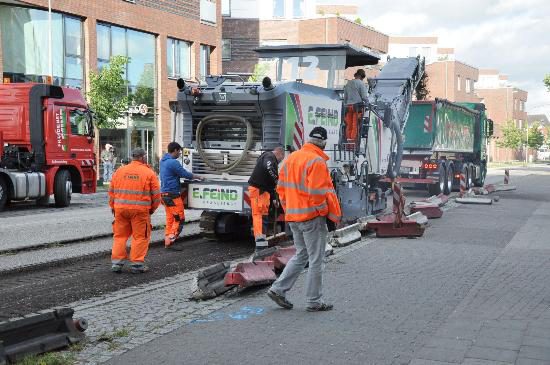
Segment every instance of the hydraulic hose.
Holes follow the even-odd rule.
[[[253,142],[253,129],[251,123],[243,117],[233,115],[221,114],[215,114],[203,118],[199,123],[196,130],[196,134],[197,150],[202,160],[211,168],[219,172],[230,172],[241,164],[245,160]],[[202,146],[202,136],[203,130],[207,125],[220,122],[227,122],[232,121],[242,123],[246,128],[247,132],[245,146],[239,158],[232,162],[226,165],[224,164],[220,165],[210,160],[207,155]]]

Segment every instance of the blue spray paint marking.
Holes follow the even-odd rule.
[[[213,313],[203,318],[196,319],[191,321],[190,324],[213,322],[227,319],[238,320],[243,320],[247,319],[252,316],[262,315],[265,310],[261,307],[243,306],[245,307],[241,307],[239,311],[231,313]]]

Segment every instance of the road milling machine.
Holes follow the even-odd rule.
[[[192,85],[178,79],[177,100],[170,103],[172,114],[172,138],[184,147],[181,163],[186,169],[206,177],[206,181],[188,181],[183,184],[187,196],[186,207],[203,210],[200,225],[202,233],[207,238],[222,239],[251,230],[251,212],[247,182],[260,153],[284,145],[287,154],[302,147],[313,127],[322,126],[328,131],[326,152],[330,159],[327,163],[341,204],[344,223],[351,223],[362,217],[383,212],[387,206],[387,198],[392,193],[383,179],[394,179],[399,172],[403,148],[402,135],[413,93],[424,72],[424,61],[418,58],[393,58],[388,60],[377,77],[368,81],[369,99],[362,107],[362,116],[358,122],[358,132],[355,140],[346,139],[345,108],[343,99],[344,75],[346,68],[378,64],[379,57],[371,53],[348,44],[332,45],[305,45],[267,46],[258,48],[259,63],[256,69],[265,74],[261,82],[247,82],[241,76],[231,75],[210,76],[202,83]]]

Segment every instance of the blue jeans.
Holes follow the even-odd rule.
[[[113,167],[114,167],[112,162],[104,162],[103,165],[103,181],[106,182],[110,182],[112,178],[113,172]]]
[[[324,266],[325,249],[327,240],[328,231],[325,217],[317,217],[311,220],[303,222],[290,222],[289,224],[293,234],[294,242],[296,249],[296,253],[289,261],[280,277],[272,284],[271,291],[286,297],[286,292],[292,288],[306,264],[309,260],[309,265],[306,282],[306,294],[308,306],[314,306],[322,303],[322,277]]]

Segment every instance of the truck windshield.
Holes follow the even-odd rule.
[[[291,56],[271,58],[260,58],[259,63],[256,68],[256,72],[260,79],[266,75],[279,82],[301,80],[305,83],[331,89],[344,87],[345,57],[332,56],[314,56]]]

